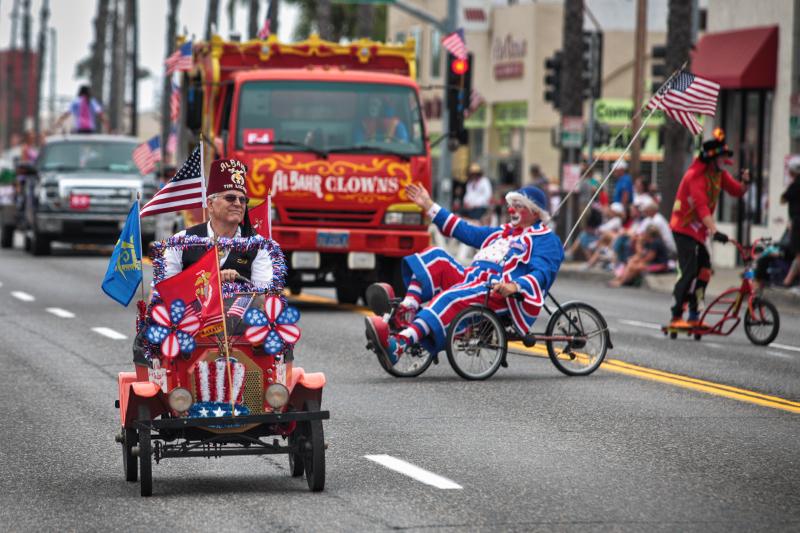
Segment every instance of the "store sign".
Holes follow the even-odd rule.
[[[498,80],[513,79],[523,78],[524,73],[524,62],[527,52],[527,40],[523,39],[516,40],[511,34],[507,34],[504,38],[495,38],[493,46],[492,53],[494,77]]]
[[[583,136],[584,126],[582,117],[563,116],[560,136],[560,146],[563,148],[580,148],[583,143]]]
[[[594,146],[595,151],[606,151],[606,157],[616,157],[623,151],[630,142],[632,133],[628,127],[631,123],[633,112],[633,104],[629,99],[597,99],[595,105],[595,121],[609,125],[611,146]],[[660,161],[663,156],[663,140],[658,129],[665,123],[665,117],[662,111],[656,110],[648,121],[640,134],[641,144],[641,155]],[[698,120],[702,122],[702,118],[697,116]]]

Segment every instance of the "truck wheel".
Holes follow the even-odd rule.
[[[13,242],[15,226],[13,225],[4,225],[0,230],[0,248],[7,249],[13,247]]]
[[[43,256],[51,254],[51,241],[40,233],[34,229],[31,241],[30,252],[35,256]]]
[[[346,282],[338,281],[336,287],[336,293],[338,302],[344,304],[355,304],[361,295],[362,289],[361,285],[354,282],[347,284]]]

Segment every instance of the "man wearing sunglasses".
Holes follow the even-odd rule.
[[[252,237],[254,233],[247,217],[247,195],[245,181],[247,169],[245,165],[236,159],[212,161],[209,174],[207,192],[208,222],[196,225],[178,233],[174,236],[189,235],[214,239],[221,237],[231,238]],[[220,257],[221,282],[233,282],[238,275],[250,279],[257,287],[266,287],[271,283],[273,273],[272,262],[267,250],[262,249],[245,252],[227,251]],[[203,247],[190,247],[183,250],[176,248],[167,248],[165,252],[166,270],[166,277],[173,276],[200,259],[206,251]]]
[[[469,266],[464,267],[443,249],[434,247],[404,258],[403,275],[407,291],[390,324],[383,316],[366,317],[367,337],[381,356],[394,366],[408,346],[419,343],[434,355],[444,349],[447,328],[458,313],[471,305],[485,303],[488,284],[492,287],[488,302],[488,307],[500,315],[509,315],[514,326],[523,334],[530,332],[544,302],[544,297],[554,281],[564,256],[561,241],[544,223],[549,219],[546,195],[538,187],[528,186],[506,194],[510,223],[495,227],[473,225],[432,201],[427,191],[419,184],[410,184],[406,190],[409,199],[423,209],[442,233],[478,250]],[[376,311],[388,306],[389,296],[381,284],[373,284],[367,291],[367,303]],[[521,299],[510,298],[516,293],[521,293]]]

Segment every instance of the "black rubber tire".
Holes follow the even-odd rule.
[[[694,334],[694,340],[699,341],[701,340],[702,336],[701,334]]]
[[[5,225],[0,228],[0,248],[7,249],[11,248],[13,246],[13,242],[15,227],[14,225]]]
[[[289,466],[291,477],[299,477],[303,476],[305,469],[303,455],[300,453],[289,452]],[[293,447],[297,445],[298,441],[303,441],[299,438],[302,431],[300,427],[297,427],[289,436],[289,444]]]
[[[138,459],[132,452],[132,448],[138,444],[138,435],[136,430],[129,428],[123,428],[122,431],[123,435],[122,450],[123,468],[126,481],[133,482],[138,481]]]
[[[336,296],[339,303],[344,304],[356,304],[362,292],[362,289],[360,285],[352,281],[349,283],[345,281],[337,281],[336,290]]]
[[[772,318],[770,334],[765,337],[758,337],[752,329],[763,326],[758,321],[751,317],[748,308],[745,309],[744,324],[745,333],[748,338],[753,344],[762,346],[767,345],[774,341],[779,332],[780,326],[780,318],[777,308],[770,301],[763,298],[755,298],[753,302],[754,311],[765,313],[764,320],[766,323],[769,319],[767,315],[771,315]]]
[[[553,341],[546,341],[547,348],[549,357],[558,370],[569,376],[585,376],[594,372],[602,363],[607,353],[610,342],[610,337],[606,321],[600,312],[593,307],[583,302],[569,302],[552,314],[546,328],[545,336],[560,335],[585,335],[593,342],[600,342],[599,346],[587,365],[582,368],[568,367],[559,357],[563,350],[556,351]],[[591,327],[591,324],[587,324],[590,318],[594,326],[589,332],[583,331],[584,327]],[[561,316],[571,317],[572,321],[564,320],[564,324],[559,323]],[[586,344],[574,348],[585,352]]]
[[[675,332],[670,332],[669,335],[670,339],[674,340],[677,339],[677,333]]]
[[[419,376],[427,370],[433,361],[433,358],[429,352],[423,348],[419,347],[417,348],[409,347],[400,358],[396,365],[386,365],[380,356],[381,367],[390,375],[397,378],[411,378]],[[411,351],[415,349],[419,349],[420,355],[413,355]],[[409,367],[408,365],[409,361],[413,364]]]
[[[312,420],[303,423],[304,429],[304,435],[310,445],[310,450],[307,450],[303,458],[307,483],[310,491],[317,492],[324,490],[325,480],[325,453],[324,432],[321,420]],[[311,412],[320,411],[319,404],[313,400],[307,400],[305,404],[305,410]]]
[[[30,245],[30,251],[33,256],[46,256],[51,254],[51,241],[40,233],[34,229],[33,232]]]
[[[150,430],[139,430],[139,462],[140,466],[139,470],[140,478],[140,495],[143,497],[148,497],[152,495],[152,450]],[[138,411],[139,415],[138,420],[143,421],[150,421],[150,412],[149,407],[145,405],[141,405]]]
[[[479,307],[471,307],[461,311],[451,323],[448,328],[446,344],[446,353],[451,366],[456,373],[461,377],[468,380],[484,380],[495,374],[505,359],[507,351],[507,339],[505,329],[496,314],[487,308]],[[496,351],[488,366],[480,372],[474,372],[466,368],[466,360],[462,361],[464,357],[475,356],[474,360],[478,361],[478,355],[468,353],[475,350],[474,346],[464,347],[463,343],[485,344],[479,337],[487,339],[491,344],[488,349],[495,349]],[[465,324],[472,323],[469,327],[471,331],[467,336],[457,333],[461,323]]]

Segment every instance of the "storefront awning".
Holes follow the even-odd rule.
[[[768,26],[706,34],[701,38],[692,54],[691,71],[697,75],[718,82],[723,89],[771,89],[775,87],[776,79],[778,40],[778,26]]]

